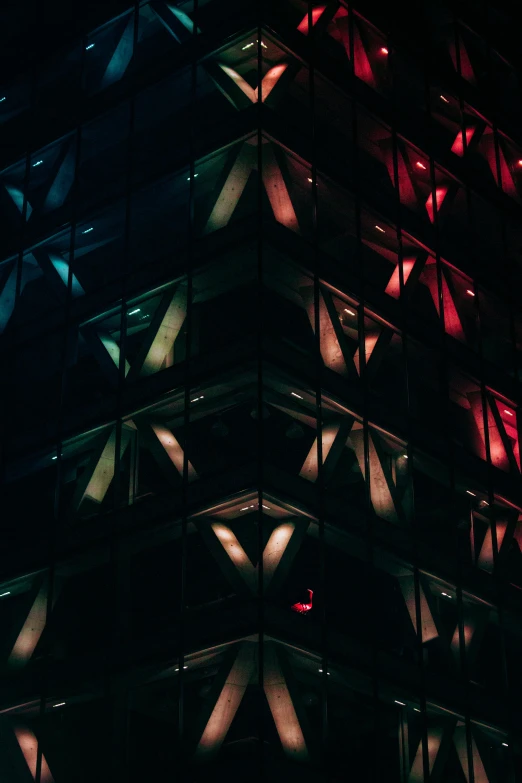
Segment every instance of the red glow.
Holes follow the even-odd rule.
[[[314,27],[318,20],[324,11],[327,6],[320,6],[313,9],[311,14],[312,18],[312,24]],[[308,27],[309,17],[308,12],[302,20],[296,29],[304,34],[308,34]]]
[[[355,76],[363,81],[375,90],[376,84],[371,65],[358,29],[355,26],[353,33],[353,42],[354,70]]]
[[[464,147],[463,134],[460,130],[450,150],[455,154],[459,156],[463,156],[464,152]],[[466,136],[466,146],[468,146],[473,136],[475,131],[475,127],[468,127],[465,132]]]
[[[461,39],[460,44],[460,64],[461,74],[464,79],[471,83],[475,83],[475,76],[473,68],[466,49]]]
[[[329,28],[329,32],[331,36],[342,44],[346,52],[348,59],[351,59],[348,24],[348,11],[341,6],[334,15],[333,19],[333,23]]]
[[[438,187],[435,191],[436,203],[436,207],[438,212],[447,193],[447,187]],[[434,218],[433,201],[432,194],[430,194],[426,202],[426,208],[431,222],[434,223]]]
[[[388,55],[389,52],[387,48],[385,47],[381,47],[380,49],[380,53],[384,55]]]
[[[417,167],[423,170],[426,170],[427,168],[422,162],[418,161],[417,160],[416,165]]]
[[[385,289],[385,293],[397,299],[400,297],[400,277],[399,264],[397,264]],[[403,267],[403,278],[404,284],[406,284],[412,269],[415,263],[416,259],[404,259],[402,263]]]
[[[517,165],[520,167],[522,167],[522,160],[518,160]]]
[[[511,167],[507,163],[502,147],[499,147],[499,159],[501,176],[502,186],[503,190],[513,198],[518,198],[518,193]],[[522,164],[522,160],[517,162],[520,167]],[[490,163],[492,169],[493,171],[493,167]]]
[[[313,592],[310,588],[307,591],[309,595],[309,603],[298,602],[292,605],[291,609],[296,612],[302,614],[307,614],[312,608],[312,602]]]

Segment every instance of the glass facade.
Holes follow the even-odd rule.
[[[522,778],[522,492],[518,402],[522,399],[522,148],[519,74],[479,15],[437,5],[424,10],[422,39],[409,35],[416,22],[399,10],[388,20],[372,3],[206,0],[150,1],[132,7],[1,89],[0,130],[6,140],[0,175],[0,328],[2,424],[2,548],[0,552],[0,777],[10,783],[169,779],[197,783],[215,774],[235,780],[384,781],[391,783],[515,783]]]

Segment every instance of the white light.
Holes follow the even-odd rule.
[[[188,178],[187,176],[187,181],[190,181],[191,179],[190,175]],[[198,175],[198,173],[195,173],[194,176],[195,179]]]
[[[451,596],[448,594],[444,592],[442,592],[441,595],[443,596],[451,599]]]
[[[417,167],[423,170],[426,170],[426,166],[422,163],[423,162],[417,161],[416,164]]]
[[[36,167],[42,164],[43,162],[43,160],[39,160],[32,164],[33,167]]]
[[[201,395],[191,400],[191,403],[194,403],[202,399],[204,399],[204,395]]]
[[[402,456],[404,459],[408,459],[408,455],[407,454],[403,454]]]
[[[5,592],[1,594],[0,593],[0,597],[4,597],[10,595],[11,593],[12,592],[8,591],[6,592]]]
[[[267,506],[262,504],[262,508],[270,510],[269,509],[271,508]]]
[[[53,705],[53,708],[62,707],[60,706],[65,706],[66,702],[62,702]]]
[[[183,667],[184,670],[188,669],[188,667],[189,666],[185,665]],[[176,667],[175,672],[179,672],[179,668],[177,668]]]
[[[128,314],[129,316],[141,312],[140,308],[136,308],[135,310],[129,312]]]
[[[57,456],[53,456],[52,459],[53,460],[57,460],[58,458]]]
[[[321,673],[323,673],[323,669],[319,669],[317,670]],[[330,672],[326,672],[329,677],[331,673]]]
[[[94,48],[95,44],[93,43],[89,44],[85,47],[86,50],[90,50],[90,49]]]
[[[471,496],[476,497],[476,494],[470,491],[471,490],[466,490],[466,493]]]
[[[400,705],[401,706],[406,706],[406,703],[400,702],[402,701],[394,700],[396,704]]]
[[[377,225],[375,225],[375,229],[376,229],[382,233],[385,233],[385,230],[381,227]]]
[[[449,101],[444,95],[440,95],[440,98],[443,102],[448,103],[449,103]]]
[[[344,308],[344,312],[345,312],[352,316],[355,316],[356,314],[355,312],[347,308]]]
[[[506,409],[504,409],[504,413],[505,413],[510,416],[513,416],[514,415],[513,412],[510,411]]]
[[[82,231],[82,234],[87,234],[93,231],[94,230],[93,227],[89,227],[89,228]]]
[[[414,708],[414,712],[415,711],[419,713],[421,712],[421,710],[417,708]]]
[[[502,745],[504,747],[509,747],[507,743],[503,742]]]
[[[466,293],[470,296],[474,297],[475,295],[475,293],[470,289],[466,289]]]
[[[243,47],[242,46],[242,50],[245,50],[252,47],[253,46],[260,41],[256,40],[255,42],[251,42]],[[266,49],[268,48],[261,40],[261,47]]]
[[[5,101],[6,99],[6,97],[4,96],[0,98],[0,103]]]
[[[303,397],[294,392],[291,392],[291,396],[293,396],[300,399],[303,399]]]

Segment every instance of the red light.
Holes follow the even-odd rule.
[[[325,10],[326,6],[320,6],[313,9],[311,14],[312,18],[312,25],[315,26],[315,25],[322,14]],[[309,18],[307,13],[303,18],[299,25],[298,25],[297,29],[304,34],[308,34],[308,22]]]
[[[383,47],[380,48],[380,53],[384,55],[388,55],[389,52],[387,48]]]
[[[518,160],[517,165],[520,167],[522,167],[522,159],[520,160]]]
[[[312,609],[312,602],[313,592],[310,588],[307,591],[309,595],[309,603],[298,602],[292,605],[291,609],[297,613],[306,614]]]
[[[419,161],[417,161],[416,164],[417,167],[423,170],[426,170],[426,166],[422,163]]]

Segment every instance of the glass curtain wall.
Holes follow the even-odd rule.
[[[295,773],[305,780],[388,780],[392,783],[514,783],[522,758],[517,711],[522,571],[519,424],[519,313],[510,287],[517,278],[518,146],[498,123],[471,106],[479,75],[472,68],[476,38],[453,28],[445,43],[451,79],[426,71],[428,90],[414,76],[413,56],[348,5],[293,2],[250,6],[199,0],[142,3],[88,36],[32,78],[31,101],[17,84],[0,96],[0,122],[31,124],[29,149],[0,172],[0,218],[5,240],[0,261],[0,346],[3,362],[2,532],[8,544],[0,555],[0,596],[2,701],[0,767],[12,781],[142,780],[152,776],[199,782],[214,774],[276,781]],[[73,95],[79,114],[50,139],[34,121],[51,101],[58,128],[67,96]],[[403,104],[431,129],[425,142],[391,107]]]

